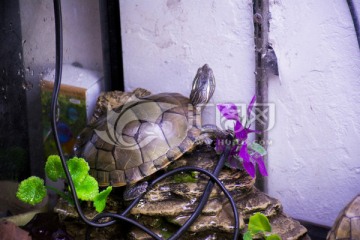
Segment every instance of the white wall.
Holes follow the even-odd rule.
[[[281,200],[287,213],[294,217],[330,226],[344,204],[360,191],[360,149],[358,145],[360,138],[359,106],[360,98],[360,56],[348,8],[345,1],[325,0],[282,1],[274,0],[271,7],[271,41],[278,55],[281,80],[275,78],[271,80],[269,88],[270,101],[276,104],[275,127],[269,131],[269,137],[272,142],[269,148],[269,194]],[[131,90],[137,87],[144,87],[154,92],[173,91],[188,95],[197,68],[207,62],[213,69],[218,84],[212,103],[229,102],[247,103],[254,93],[254,49],[251,1],[204,1],[159,0],[150,2],[137,0],[120,0],[126,90]],[[214,113],[208,110],[207,121],[214,121]]]
[[[281,199],[286,211],[293,216],[327,225],[331,225],[342,207],[360,191],[360,71],[360,53],[356,39],[353,25],[346,1],[324,0],[315,1],[308,0],[304,1],[276,1],[271,8],[271,41],[278,57],[280,72],[280,81],[270,81],[269,96],[269,101],[276,103],[277,110],[275,127],[269,134],[274,143],[269,149],[269,157],[270,175],[268,182],[270,194]]]
[[[249,102],[254,92],[253,58],[254,60],[253,47],[252,5],[247,1],[231,0],[225,4],[221,1],[213,1],[206,4],[202,1],[157,0],[151,1],[129,0],[121,0],[121,21],[123,44],[124,70],[126,90],[132,90],[138,87],[142,87],[150,90],[155,93],[164,92],[180,92],[186,96],[190,94],[191,84],[198,68],[207,63],[213,69],[217,83],[216,90],[211,102],[215,103],[220,101]],[[206,121],[214,121],[214,109],[207,109]]]

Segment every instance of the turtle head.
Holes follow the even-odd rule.
[[[190,100],[193,105],[195,106],[199,104],[204,104],[208,103],[214,92],[215,88],[215,80],[212,69],[206,64],[205,65],[198,69],[197,73],[193,81],[192,88],[190,96]]]

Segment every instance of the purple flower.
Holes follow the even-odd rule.
[[[238,110],[235,104],[230,103],[228,104],[222,104],[217,106],[223,117],[229,120],[235,120],[234,131],[235,138],[238,140],[238,144],[236,144],[232,147],[228,161],[231,167],[238,168],[238,159],[242,159],[242,164],[244,169],[253,177],[255,177],[255,166],[257,163],[260,174],[264,176],[268,175],[263,159],[262,155],[257,152],[252,148],[251,155],[248,150],[248,146],[246,142],[249,133],[258,133],[259,131],[254,130],[250,129],[251,125],[244,127],[240,120],[240,118],[238,114]],[[250,118],[252,110],[256,100],[256,96],[254,96],[251,101],[247,109],[247,115],[246,113],[247,120]],[[216,144],[216,150],[218,153],[223,151],[225,146],[223,141],[217,139]]]
[[[243,161],[243,166],[246,171],[247,171],[250,176],[255,177],[255,167],[253,163],[250,160],[251,157],[250,156],[247,149],[247,144],[248,143],[244,142],[238,154],[241,159],[242,157]]]
[[[218,108],[223,117],[224,117],[229,120],[237,120],[239,119],[238,112],[236,105],[231,103],[227,103],[229,104],[223,104],[217,105]]]
[[[248,134],[251,133],[255,132],[257,133],[260,131],[254,130],[249,129],[250,126],[244,128],[242,124],[239,120],[236,120],[236,122],[234,128],[235,137],[240,141],[244,141],[247,140]]]
[[[250,176],[255,177],[255,164],[259,165],[258,166],[259,171],[261,175],[266,176],[268,175],[263,159],[263,157],[258,153],[254,152],[254,153],[250,155],[248,151],[247,143],[245,142],[242,146],[238,154],[239,157],[243,159],[243,166]]]
[[[265,176],[269,176],[268,175],[263,159],[263,158],[260,154],[256,153],[253,156],[252,154],[252,159],[255,160],[256,163],[258,167],[258,169],[261,175]]]

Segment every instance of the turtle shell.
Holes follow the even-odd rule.
[[[200,135],[201,131],[194,123],[197,117],[189,99],[177,93],[161,93],[161,94],[129,98],[127,102],[98,117],[98,119],[85,128],[79,136],[75,145],[75,149],[76,155],[84,158],[89,164],[91,170],[91,174],[98,180],[100,186],[106,186],[110,185],[117,187],[135,183],[163,168],[193,148]]]
[[[335,223],[332,228],[329,232],[327,236],[327,240],[344,239],[360,239],[360,193],[342,210],[335,221]]]

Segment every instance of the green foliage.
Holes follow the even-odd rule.
[[[104,210],[107,198],[112,189],[110,186],[99,194],[99,188],[97,180],[88,173],[90,169],[88,163],[82,158],[73,157],[66,162],[67,166],[74,184],[77,195],[80,200],[87,201],[93,201],[96,209],[99,213]],[[20,200],[33,205],[42,201],[42,200],[46,195],[46,190],[43,180],[37,177],[31,177],[21,182],[18,191],[17,196]],[[60,179],[65,179],[65,173],[62,167],[60,157],[56,155],[50,155],[45,165],[45,171],[48,178],[53,181],[56,181]]]
[[[93,201],[98,193],[99,195],[99,190],[98,183],[95,178],[89,175],[88,175],[82,180],[84,181],[78,182],[74,181],[75,188],[79,199],[86,201]]]
[[[79,183],[83,182],[88,175],[89,175],[88,172],[90,169],[88,163],[82,158],[73,157],[67,161],[67,165],[73,181],[75,182],[73,183]]]
[[[57,181],[58,179],[65,178],[65,172],[64,172],[60,158],[58,155],[50,155],[47,159],[47,161],[45,165],[45,171],[48,178],[53,181]]]
[[[251,215],[248,226],[248,230],[253,233],[255,234],[261,232],[271,232],[271,226],[267,217],[263,214],[258,212],[259,213],[255,213],[252,217]]]
[[[254,151],[258,153],[262,156],[266,155],[267,153],[266,149],[261,145],[255,142],[254,142],[252,143],[248,146],[248,147]]]
[[[276,234],[273,234],[266,236],[266,240],[281,240],[280,236]]]
[[[16,195],[19,199],[28,204],[33,205],[40,203],[46,195],[46,188],[45,188],[43,179],[40,178],[35,176],[32,176],[22,181],[19,186]]]
[[[271,230],[271,225],[268,219],[264,214],[258,212],[249,218],[248,229],[243,236],[243,240],[252,240],[255,235],[259,235],[264,237],[264,239],[269,240],[281,240],[280,236],[276,234],[271,234],[272,228]]]
[[[245,234],[243,236],[243,240],[252,240],[252,235],[250,231],[249,231],[245,232]]]
[[[100,192],[100,193],[95,196],[94,201],[94,205],[96,209],[97,212],[101,212],[105,209],[106,203],[107,198],[111,191],[112,191],[112,187],[110,186],[109,186],[104,190]]]

